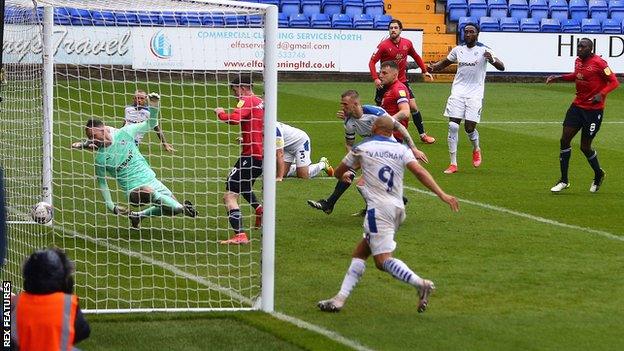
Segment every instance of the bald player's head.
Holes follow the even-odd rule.
[[[390,117],[384,116],[375,120],[372,130],[374,134],[383,136],[388,137],[392,135],[394,128],[394,120]]]

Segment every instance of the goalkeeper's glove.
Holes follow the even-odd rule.
[[[148,94],[149,102],[149,106],[152,107],[158,107],[159,105],[160,96],[158,93],[154,92]]]
[[[125,215],[129,213],[128,209],[122,206],[116,205],[113,208],[113,213],[117,215]]]

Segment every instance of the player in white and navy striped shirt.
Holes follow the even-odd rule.
[[[354,144],[356,134],[362,137],[367,137],[372,135],[372,127],[375,120],[383,116],[389,116],[385,110],[379,107],[370,105],[361,105],[358,91],[352,90],[347,90],[341,96],[341,104],[342,108],[338,113],[338,117],[345,120],[345,146],[348,152]],[[339,180],[336,185],[333,193],[326,199],[322,199],[318,201],[312,200],[306,201],[310,206],[316,209],[321,210],[328,214],[332,212],[335,204],[342,195],[350,186],[350,182],[344,182]],[[394,130],[398,131],[403,136],[403,140],[409,147],[416,158],[424,162],[428,162],[426,155],[416,147],[414,142],[406,128],[397,121],[394,122]]]
[[[404,145],[397,142],[392,136],[394,120],[386,115],[375,120],[373,127],[374,136],[354,146],[335,171],[335,177],[349,183],[355,169],[361,168],[364,177],[363,194],[367,203],[367,210],[363,226],[365,235],[353,252],[351,264],[343,281],[340,291],[331,299],[319,301],[318,306],[322,311],[337,312],[342,308],[346,300],[364,272],[366,259],[372,254],[377,268],[390,274],[394,277],[417,288],[419,293],[418,312],[424,312],[427,307],[429,294],[435,289],[433,282],[421,278],[402,261],[391,256],[396,247],[394,236],[400,225],[405,219],[405,212],[402,198],[404,169],[406,168],[416,176],[420,182],[432,191],[454,211],[459,211],[459,206],[456,198],[445,193],[437,184],[429,172],[418,163],[411,150]]]

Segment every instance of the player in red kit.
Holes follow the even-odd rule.
[[[399,72],[398,76],[398,80],[406,86],[409,95],[408,100],[413,120],[420,135],[421,141],[427,144],[431,144],[435,142],[435,138],[427,135],[424,128],[421,115],[416,104],[415,97],[409,85],[406,72],[408,67],[407,59],[410,55],[422,71],[424,75],[433,80],[433,76],[427,71],[427,68],[422,59],[416,52],[411,41],[400,36],[403,28],[401,21],[394,19],[390,22],[388,29],[389,31],[389,38],[384,40],[378,45],[369,62],[369,69],[377,90],[375,100],[377,105],[381,105],[381,101],[384,94],[388,87],[385,86],[377,73],[376,66],[377,62],[393,61],[397,63]]]
[[[600,128],[603,117],[606,95],[618,87],[619,83],[615,75],[609,67],[606,61],[593,53],[593,42],[587,38],[582,38],[577,45],[577,55],[574,72],[569,74],[557,76],[549,76],[546,81],[547,85],[556,81],[576,81],[576,97],[567,112],[563,125],[563,130],[560,142],[560,162],[561,178],[550,190],[554,193],[558,193],[569,187],[568,170],[571,153],[571,140],[581,129],[581,148],[595,174],[594,178],[589,190],[593,193],[598,191],[605,177],[605,171],[600,167],[596,151],[592,149],[592,142]]]
[[[214,110],[219,120],[234,125],[241,124],[242,144],[241,155],[234,167],[230,172],[226,184],[226,190],[223,199],[228,211],[228,218],[235,235],[231,238],[220,243],[225,244],[248,244],[249,240],[242,226],[242,216],[238,202],[239,194],[255,209],[256,219],[256,228],[261,225],[263,210],[252,188],[255,181],[262,174],[263,152],[263,131],[264,109],[263,100],[253,94],[251,78],[243,76],[231,82],[231,87],[234,93],[239,99],[237,106],[230,114],[226,113],[224,109],[219,107]]]

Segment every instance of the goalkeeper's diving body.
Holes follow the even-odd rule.
[[[97,181],[108,210],[116,214],[128,215],[131,222],[132,227],[138,229],[143,218],[155,216],[184,214],[191,217],[195,217],[197,212],[190,201],[185,201],[183,206],[177,201],[170,190],[157,179],[155,174],[139,150],[134,140],[137,134],[148,132],[158,125],[159,103],[159,95],[152,92],[149,96],[149,119],[143,122],[127,125],[117,130],[106,127],[102,121],[95,119],[90,119],[87,123],[85,130],[88,139],[96,145],[95,164]],[[140,211],[128,211],[125,207],[117,205],[113,202],[106,178],[106,173],[116,179],[120,188],[125,192],[130,204],[137,206],[150,204],[152,206]]]

